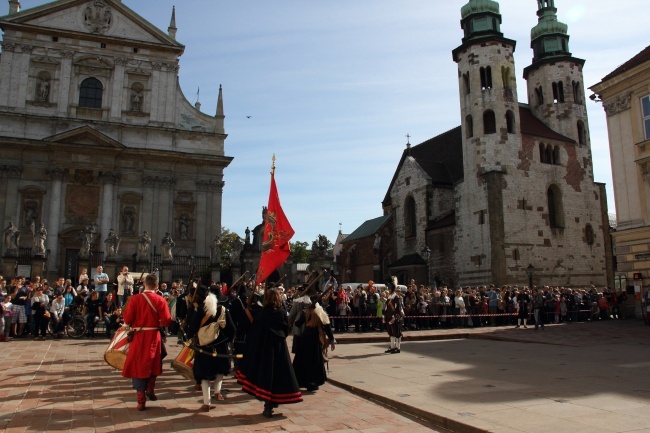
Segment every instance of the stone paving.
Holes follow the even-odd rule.
[[[193,385],[170,368],[169,363],[180,350],[180,346],[169,344],[170,357],[165,361],[165,370],[158,383],[158,402],[147,402],[147,410],[139,413],[135,408],[135,393],[130,386],[130,380],[124,379],[101,359],[109,340],[59,340],[33,341],[29,339],[19,339],[9,343],[0,343],[0,431],[11,433],[16,432],[195,432],[208,431],[231,432],[350,432],[379,433],[407,430],[411,433],[435,431],[444,432],[424,421],[402,414],[330,384],[325,384],[316,393],[305,392],[303,403],[282,406],[277,410],[284,415],[269,420],[261,415],[262,403],[245,394],[232,378],[225,379],[223,392],[226,398],[224,402],[215,402],[216,409],[208,413],[197,411],[202,403],[201,393],[193,390]]]
[[[411,331],[406,333],[400,354],[384,354],[388,339],[384,333],[355,333],[335,334],[340,344],[330,356],[330,382],[315,393],[304,393],[304,403],[279,407],[284,416],[269,420],[261,416],[262,404],[243,393],[231,377],[224,382],[225,402],[215,402],[216,409],[209,413],[198,412],[202,399],[188,382],[168,366],[181,347],[169,343],[170,357],[166,360],[165,371],[159,382],[159,401],[149,403],[145,412],[135,411],[135,394],[127,381],[101,360],[108,340],[15,341],[0,344],[0,431],[12,432],[39,431],[74,432],[187,431],[258,432],[293,431],[363,432],[372,433],[403,431],[413,433],[429,431],[486,432],[650,432],[650,350],[649,345],[650,327],[636,320],[548,326],[542,331],[509,327]]]
[[[449,428],[454,431],[473,432],[587,432],[594,433],[617,432],[650,432],[650,328],[638,320],[611,321],[554,325],[541,330],[507,327],[417,331],[407,332],[400,354],[384,355],[388,339],[380,334],[338,334],[338,342],[355,341],[357,343],[340,345],[331,360],[330,381],[352,391]]]

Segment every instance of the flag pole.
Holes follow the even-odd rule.
[[[275,159],[275,154],[273,154],[272,159],[271,175],[273,176],[275,171],[275,163],[276,157]]]

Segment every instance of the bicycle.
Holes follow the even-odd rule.
[[[77,306],[71,304],[69,312],[71,316],[67,322],[64,329],[66,334],[69,338],[76,339],[82,338],[86,333],[87,329],[87,325],[84,317]],[[51,319],[48,324],[48,332],[50,335],[54,335],[54,323]]]

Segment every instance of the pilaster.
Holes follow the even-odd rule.
[[[57,107],[59,115],[66,115],[69,109],[71,94],[70,86],[71,82],[72,61],[74,56],[74,51],[68,50],[63,50],[61,53],[59,88],[58,102]]]
[[[61,218],[63,197],[62,193],[63,181],[66,175],[66,170],[62,168],[52,168],[46,171],[47,175],[50,180],[50,191],[49,212],[47,226],[48,236],[46,240],[46,248],[50,250],[49,261],[51,267],[50,271],[57,270],[58,264],[58,236]],[[45,215],[43,215],[42,220],[45,220]]]

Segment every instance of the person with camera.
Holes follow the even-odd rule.
[[[132,294],[134,283],[133,277],[129,273],[128,267],[124,266],[121,271],[117,278],[118,285],[117,296],[117,303],[119,307],[123,307],[126,303],[128,299]]]
[[[34,290],[34,294],[31,301],[32,312],[35,326],[34,335],[34,340],[44,340],[47,333],[47,328],[50,317],[49,308],[49,297],[43,293],[42,287],[36,287]]]

